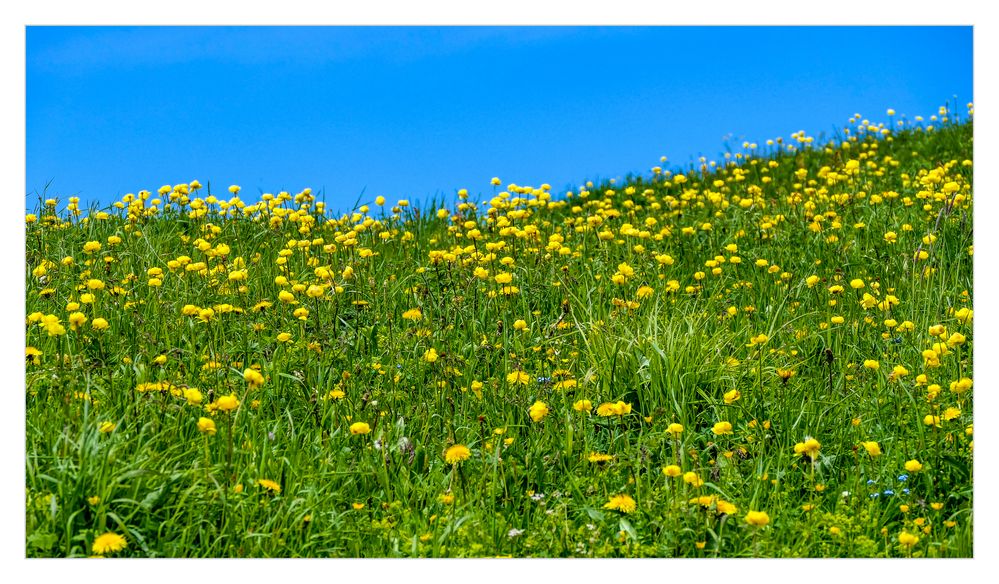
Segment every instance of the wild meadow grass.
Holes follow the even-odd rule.
[[[111,207],[81,209],[78,200],[41,200],[26,220],[26,555],[34,556],[195,557],[336,557],[576,556],[617,557],[970,556],[972,552],[972,121],[944,108],[930,121],[855,119],[828,141],[796,133],[790,140],[748,145],[720,161],[573,188],[570,192],[494,182],[477,196],[462,189],[452,203],[387,203],[381,197],[340,216],[329,212],[310,189],[243,202],[235,185],[220,193],[195,181],[128,195]]]

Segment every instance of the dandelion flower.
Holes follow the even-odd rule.
[[[264,381],[263,375],[255,369],[251,368],[248,368],[244,370],[243,376],[250,388],[257,388],[263,385]]]
[[[471,452],[465,445],[457,444],[447,449],[445,453],[445,460],[448,464],[455,465],[470,458]]]
[[[754,526],[761,527],[765,526],[771,521],[767,513],[762,511],[749,511],[745,517],[746,524],[747,523]]]
[[[732,423],[725,421],[718,421],[712,428],[712,432],[716,435],[723,435],[732,434]]]
[[[93,554],[101,555],[117,552],[127,547],[127,542],[124,537],[112,532],[107,532],[95,538],[92,547]]]
[[[907,548],[910,548],[915,545],[919,541],[919,537],[913,534],[911,534],[903,530],[898,536],[898,540],[901,545]]]
[[[196,426],[200,432],[209,436],[213,436],[216,434],[217,430],[215,422],[211,419],[206,417],[200,417],[197,422]]]
[[[633,512],[638,508],[635,500],[626,494],[619,494],[611,497],[609,501],[603,507],[604,509],[615,510],[628,514]]]
[[[545,418],[549,413],[550,411],[547,405],[541,401],[536,401],[529,409],[529,415],[534,422],[539,422]]]
[[[879,445],[876,441],[863,441],[861,444],[870,456],[873,457],[880,456],[882,452]]]
[[[230,412],[238,407],[240,402],[234,394],[219,397],[216,401],[216,406],[219,411]]]

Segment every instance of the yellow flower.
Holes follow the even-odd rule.
[[[283,343],[289,342],[292,339],[292,335],[290,333],[286,332],[282,332],[277,335],[276,340]]]
[[[369,425],[364,422],[354,422],[349,428],[350,433],[353,435],[362,435],[370,433],[371,429]]]
[[[867,452],[871,457],[875,457],[881,455],[881,450],[879,444],[875,441],[863,441],[861,444]]]
[[[973,379],[966,377],[962,377],[960,380],[952,382],[949,387],[951,392],[960,394],[965,392],[969,390],[973,385]]]
[[[183,390],[183,396],[186,400],[189,405],[199,405],[201,402],[203,397],[200,391],[196,388],[187,388]]]
[[[234,410],[238,407],[240,402],[234,394],[219,397],[216,401],[216,408],[221,411],[228,412]]]
[[[732,434],[732,426],[730,422],[724,421],[718,421],[712,428],[712,432],[716,435],[721,435]]]
[[[41,361],[40,357],[44,354],[42,353],[43,352],[32,346],[28,346],[25,350],[26,362],[32,365],[39,365]]]
[[[403,319],[415,321],[419,321],[423,318],[422,311],[418,308],[413,308],[403,312],[402,317]]]
[[[589,413],[592,409],[592,401],[584,399],[576,401],[573,405],[573,409],[578,412],[584,412]]]
[[[878,370],[880,367],[880,363],[876,360],[865,360],[863,364],[865,368],[873,370]]]
[[[127,547],[127,541],[121,536],[112,532],[106,532],[95,539],[92,546],[93,553],[100,555],[117,552]]]
[[[631,411],[631,405],[621,401],[614,403],[602,403],[597,409],[597,414],[602,417],[619,416],[623,416],[629,414]]]
[[[815,459],[818,454],[821,445],[815,438],[807,438],[804,442],[796,443],[794,446],[794,454],[808,455],[811,459]]]
[[[908,548],[913,546],[919,541],[919,537],[913,534],[903,531],[898,535],[898,540],[900,544]]]
[[[671,423],[667,428],[667,432],[674,436],[674,437],[678,436],[684,432],[684,428],[681,424],[677,423]]]
[[[259,479],[257,482],[258,485],[270,491],[277,493],[281,493],[281,486],[277,482],[267,479]]]
[[[536,401],[529,409],[529,415],[534,422],[539,422],[545,418],[549,413],[550,411],[548,407],[544,402]]]
[[[438,360],[439,356],[434,348],[431,348],[425,352],[422,359],[428,363],[433,363]]]
[[[673,478],[681,476],[682,470],[680,466],[676,465],[669,465],[662,468],[663,475]]]
[[[588,461],[592,463],[601,463],[606,462],[611,460],[615,457],[609,454],[592,452],[588,457]]]
[[[212,419],[205,417],[200,417],[196,424],[198,430],[202,433],[207,435],[212,436],[216,434],[217,430],[215,423]]]
[[[754,526],[761,527],[765,526],[771,521],[767,513],[762,511],[749,511],[745,517],[746,524],[747,523]]]
[[[637,505],[634,499],[626,494],[619,494],[611,497],[608,503],[603,506],[604,509],[615,510],[625,513],[632,513],[637,509]]]
[[[683,478],[684,482],[693,486],[694,487],[700,487],[704,482],[694,471],[689,471],[683,474]]]
[[[244,370],[243,376],[250,388],[257,388],[263,385],[264,381],[263,375],[255,369],[251,368],[248,368]]]
[[[516,370],[507,375],[506,380],[508,383],[515,384],[520,384],[524,385],[528,384],[530,380],[530,376],[525,372],[520,370]]]
[[[914,472],[912,473],[918,472],[923,469],[923,465],[916,459],[912,459],[905,462],[904,467],[908,472]]]
[[[107,330],[109,328],[109,324],[107,320],[103,318],[96,318],[92,320],[91,325],[94,330],[101,331]]]
[[[99,433],[109,433],[113,431],[116,427],[114,423],[107,421],[100,423],[99,428]]]
[[[469,458],[471,454],[469,449],[465,445],[457,444],[447,449],[445,453],[445,460],[448,464],[455,465]]]
[[[75,331],[79,329],[87,320],[86,315],[80,312],[71,313],[67,319],[71,326],[71,329]]]
[[[723,398],[726,405],[730,405],[741,398],[741,392],[736,389],[732,389],[724,394]]]
[[[522,319],[519,319],[514,322],[513,326],[514,330],[521,331],[526,330],[528,327],[526,321]]]

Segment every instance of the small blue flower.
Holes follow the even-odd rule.
[[[909,477],[908,476],[907,474],[903,474],[898,477],[899,482],[900,481],[903,482],[907,481]]]
[[[551,379],[548,377],[538,377],[538,380],[537,380],[539,384],[545,384],[550,383]]]
[[[867,480],[867,485],[872,485],[876,483],[876,481],[872,479],[868,479],[870,480]]]
[[[883,494],[886,496],[890,496],[895,494],[893,490],[889,489],[887,489],[883,491]]]
[[[877,498],[879,495],[879,493],[875,492],[870,495],[870,498],[873,499]]]
[[[904,494],[908,495],[910,491],[908,488],[903,488],[905,489],[902,489],[903,494]]]

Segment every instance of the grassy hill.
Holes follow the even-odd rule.
[[[42,201],[26,221],[26,543],[28,556],[861,556],[970,556],[972,552],[972,126],[945,111],[934,125],[852,122],[828,143],[798,133],[787,143],[746,147],[717,164],[671,172],[658,168],[620,184],[589,185],[569,193],[499,183],[448,208],[373,201],[340,217],[327,212],[309,189],[242,202],[235,186],[219,195],[194,182],[128,196],[105,210],[80,211],[78,202]]]

